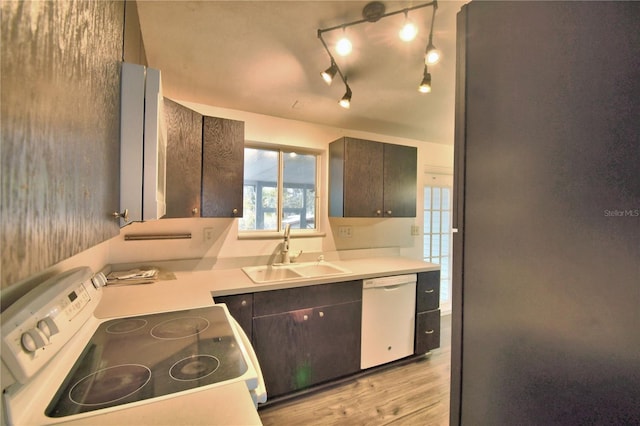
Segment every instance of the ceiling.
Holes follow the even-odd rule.
[[[410,43],[401,42],[396,34],[405,19],[403,13],[350,27],[345,30],[354,45],[354,52],[346,58],[334,55],[353,92],[351,109],[343,109],[338,104],[346,89],[337,76],[329,87],[318,74],[330,65],[330,60],[317,35],[317,30],[362,19],[362,10],[368,1],[137,1],[143,40],[149,65],[162,70],[164,95],[174,99],[332,126],[443,144],[453,144],[455,72],[455,16],[465,1],[438,1],[433,42],[443,54],[441,62],[431,67],[433,93],[423,94],[416,91],[423,75],[424,57],[433,8],[425,7],[409,12],[409,18],[420,27],[418,37]],[[422,1],[384,1],[387,13],[426,3]],[[342,29],[322,34],[331,50]]]

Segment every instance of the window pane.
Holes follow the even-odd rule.
[[[424,209],[426,210],[430,210],[431,208],[431,187],[425,187],[424,190]]]
[[[442,256],[446,256],[450,253],[449,242],[450,239],[449,234],[445,233],[441,235],[441,250]]]
[[[432,238],[432,247],[431,245],[432,251],[431,256],[435,257],[439,257],[440,255],[440,240],[437,235]]]
[[[441,278],[446,279],[450,278],[449,277],[449,257],[441,257],[442,260],[440,264],[441,266]]]
[[[449,210],[451,209],[450,200],[450,189],[448,188],[442,188],[441,197],[441,209],[444,210]]]
[[[292,228],[301,229],[310,228],[315,230],[315,214],[316,208],[315,204],[316,196],[315,182],[316,174],[316,156],[309,154],[302,154],[294,152],[283,152],[283,202],[282,227],[289,223]]]
[[[440,233],[440,212],[435,210],[432,214],[432,219],[431,226],[432,224],[431,231],[433,233]]]
[[[450,231],[450,212],[445,212],[443,211],[441,215],[441,227],[442,233],[449,233]]]
[[[265,149],[245,148],[244,163],[244,187],[243,216],[239,221],[239,230],[277,230],[277,198],[278,172],[278,151]],[[271,220],[268,215],[276,215]]]
[[[431,190],[433,190],[433,202],[432,209],[435,210],[439,210],[440,208],[440,192],[441,188],[437,188],[435,187]]]

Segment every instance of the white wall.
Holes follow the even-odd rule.
[[[245,121],[245,139],[249,141],[310,148],[323,151],[322,180],[319,185],[320,230],[326,233],[324,237],[292,238],[291,251],[302,250],[306,253],[329,252],[337,250],[388,247],[400,247],[403,255],[415,258],[422,258],[422,237],[410,236],[411,225],[419,225],[422,231],[422,190],[425,167],[453,168],[453,146],[425,142],[358,131],[354,131],[251,113],[185,102],[181,103],[205,115]],[[328,144],[342,136],[347,136],[418,147],[418,181],[417,218],[374,219],[327,218],[327,192],[328,184],[326,155]],[[156,260],[228,258],[252,256],[267,256],[276,254],[281,239],[238,240],[237,219],[188,218],[184,219],[168,219],[132,224],[122,229],[119,236],[110,240],[110,264]],[[124,241],[124,234],[154,234],[159,233],[192,233],[192,239],[178,240]],[[334,233],[340,225],[352,226],[353,234],[352,238],[340,238]],[[214,229],[215,239],[204,242],[203,230],[206,226]]]

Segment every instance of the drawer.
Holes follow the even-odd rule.
[[[422,354],[428,352],[433,349],[440,347],[440,309],[431,311],[419,313],[416,317],[415,354]]]
[[[254,293],[254,302],[253,313],[254,317],[269,315],[302,309],[358,301],[362,299],[362,282],[358,280],[339,283],[335,283],[300,287],[278,290],[274,290]]]
[[[440,275],[440,271],[431,271],[429,272],[419,273],[418,276],[416,306],[416,312],[423,312],[438,309],[439,305]]]
[[[240,325],[251,341],[252,336],[253,312],[253,294],[249,293],[245,294],[226,296],[218,296],[214,297],[214,303],[224,303],[233,317]]]

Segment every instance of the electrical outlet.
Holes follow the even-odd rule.
[[[351,238],[352,236],[352,226],[339,226],[338,229],[338,237],[341,238]]]
[[[214,238],[214,230],[212,227],[208,227],[203,229],[203,239],[205,242],[208,241],[212,241]]]
[[[420,227],[417,225],[412,225],[411,228],[411,235],[414,236],[419,236],[420,234]]]

